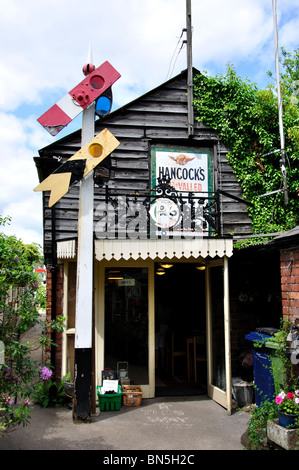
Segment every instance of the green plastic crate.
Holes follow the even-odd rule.
[[[120,409],[121,401],[123,393],[120,385],[118,385],[118,393],[108,394],[101,394],[101,392],[102,386],[97,386],[97,390],[98,400],[100,411],[117,411]]]

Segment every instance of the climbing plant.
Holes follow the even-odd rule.
[[[298,224],[299,220],[299,92],[297,96],[299,53],[299,48],[291,54],[282,49],[281,65],[284,72],[281,76],[281,86],[283,102],[283,115],[286,146],[287,168],[286,167],[289,202],[285,205],[283,191],[276,192],[284,187],[280,161],[280,138],[278,118],[278,106],[275,82],[271,83],[263,90],[258,89],[257,85],[246,79],[240,78],[231,64],[227,66],[226,74],[210,77],[205,74],[197,74],[194,79],[194,107],[196,114],[196,119],[216,130],[220,138],[229,149],[228,162],[234,169],[236,176],[242,187],[244,199],[251,202],[253,206],[248,208],[249,214],[252,218],[254,234],[268,233],[289,230]],[[271,192],[275,193],[265,197],[260,196]]]

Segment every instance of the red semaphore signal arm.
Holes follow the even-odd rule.
[[[112,65],[107,61],[92,72],[82,81],[47,111],[39,118],[37,120],[53,137],[66,126],[76,117],[119,79],[120,75]]]

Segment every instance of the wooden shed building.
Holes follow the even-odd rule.
[[[121,143],[94,171],[94,251],[93,384],[101,384],[103,369],[117,370],[121,363],[128,363],[127,374],[131,382],[142,387],[144,397],[154,397],[159,385],[166,386],[173,379],[201,385],[204,380],[208,395],[231,410],[231,326],[229,290],[229,263],[233,256],[233,235],[250,235],[252,230],[247,203],[243,201],[241,188],[226,157],[228,150],[214,131],[202,122],[195,122],[192,135],[188,129],[187,70],[95,123],[96,134],[107,128]],[[48,302],[47,314],[53,316],[63,314],[67,320],[67,328],[61,338],[56,338],[61,347],[52,352],[52,361],[58,378],[69,371],[74,374],[74,358],[77,241],[78,229],[79,183],[52,207],[48,208],[49,192],[43,192],[44,257],[47,268]],[[40,182],[81,148],[81,129],[39,151],[39,156],[34,158]]]

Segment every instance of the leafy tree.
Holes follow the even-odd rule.
[[[34,347],[48,346],[51,340],[46,334],[42,334],[37,345],[22,341],[23,336],[31,327],[41,324],[43,332],[50,326],[55,329],[62,330],[62,319],[45,324],[38,312],[40,305],[37,294],[39,287],[38,276],[34,271],[34,265],[41,261],[41,254],[37,245],[33,244],[27,245],[14,236],[10,236],[0,233],[0,365],[0,428],[10,425],[27,424],[30,416],[30,407],[34,391],[36,378],[40,372],[41,364],[32,359],[31,352]],[[9,222],[9,218],[0,218],[0,225]]]
[[[228,162],[233,166],[236,176],[242,187],[244,198],[253,203],[253,208],[249,208],[249,214],[252,218],[254,233],[269,233],[291,229],[298,224],[299,216],[299,102],[297,98],[296,82],[299,77],[299,49],[295,50],[293,54],[285,52],[282,48],[283,55],[282,66],[284,72],[281,76],[281,86],[283,102],[283,116],[286,145],[287,165],[287,175],[289,203],[285,206],[283,192],[275,192],[283,187],[283,180],[280,162],[280,139],[278,119],[278,104],[275,88],[273,84],[268,85],[265,90],[259,90],[256,85],[239,77],[232,66],[228,65],[226,75],[211,77],[199,74],[194,77],[194,106],[197,113],[197,119],[216,130],[220,138],[229,149]],[[259,196],[274,191],[272,195],[264,197]]]

